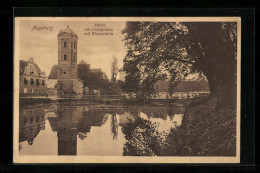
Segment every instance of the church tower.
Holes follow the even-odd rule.
[[[67,25],[67,28],[65,29],[60,30],[58,36],[58,64],[59,70],[58,75],[58,79],[76,79],[78,78],[77,59],[77,43],[78,37]]]
[[[58,62],[57,71],[58,89],[58,93],[59,95],[66,94],[73,94],[82,95],[83,90],[82,83],[79,79],[78,76],[77,55],[77,44],[78,38],[77,34],[68,27],[65,29],[61,29],[58,34]]]

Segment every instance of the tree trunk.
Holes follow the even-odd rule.
[[[216,107],[218,108],[222,107],[226,105],[232,105],[236,104],[236,96],[237,90],[236,83],[234,80],[234,71],[229,69],[228,70],[222,69],[222,71],[221,73],[219,69],[215,70],[213,69],[215,68],[211,68],[210,71],[204,72],[204,74],[207,78],[209,86],[210,91],[210,95],[213,97],[217,97],[217,103]]]

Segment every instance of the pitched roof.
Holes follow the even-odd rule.
[[[20,60],[20,71],[22,74],[25,70],[26,65],[27,67],[28,61]]]
[[[41,71],[39,67],[35,62],[34,64],[36,69],[40,74]]]
[[[20,60],[20,72],[23,73],[24,73],[25,69],[25,68],[28,64],[28,61]],[[39,67],[36,63],[32,62],[34,65],[38,73],[42,72],[41,71]]]
[[[53,65],[53,66],[50,73],[48,77],[48,79],[57,79],[57,75],[58,67],[57,65]]]
[[[199,91],[209,91],[209,86],[207,81],[203,80],[195,80],[193,81],[180,81],[177,85],[173,90],[175,92],[183,92],[194,91],[192,92]],[[169,90],[169,86],[170,82],[168,81],[159,81],[155,84],[159,86],[159,89],[158,87],[159,92],[168,92]]]

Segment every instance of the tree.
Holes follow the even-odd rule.
[[[169,75],[173,81],[177,78],[185,77],[189,74],[197,73],[201,75],[205,75],[208,81],[211,95],[218,97],[218,104],[225,104],[234,102],[236,97],[236,75],[237,29],[237,24],[234,22],[184,22],[180,23],[174,22],[127,22],[125,29],[123,30],[125,46],[127,47],[127,54],[124,60],[126,67],[129,64],[135,64],[138,70],[132,71],[126,68],[127,75],[126,78],[126,85],[127,83],[128,76],[134,76],[133,72],[140,75],[140,80],[135,82],[143,83],[148,78],[153,79],[153,81],[159,80],[162,76]]]
[[[116,57],[114,56],[113,55],[113,60],[111,66],[111,78],[112,82],[116,82],[116,79],[118,71],[118,61]]]
[[[122,91],[121,90],[117,83],[111,82],[109,82],[109,80],[107,76],[104,72],[100,71],[95,73],[90,70],[89,65],[85,63],[82,63],[78,65],[79,74],[79,78],[84,81],[83,82],[84,86],[90,88],[88,89],[92,90],[96,89],[101,91],[101,94],[110,95],[118,94]]]
[[[133,61],[134,62],[129,61],[125,59],[124,62],[124,71],[125,69],[127,76],[126,74],[125,81],[123,87],[122,87],[125,92],[133,93],[137,93],[138,92],[140,87],[141,75],[139,69],[137,67],[137,63]]]

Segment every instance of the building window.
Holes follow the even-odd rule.
[[[40,84],[39,79],[36,79],[36,85],[39,86]]]
[[[45,81],[43,79],[42,81],[42,86],[46,85],[45,84]]]
[[[33,85],[34,85],[34,81],[31,77],[30,84]]]
[[[64,47],[67,47],[67,42],[64,42]]]
[[[33,124],[34,119],[32,118],[34,117],[30,117],[30,124]]]
[[[64,74],[66,74],[66,71],[64,71]]]
[[[24,119],[24,125],[28,124],[27,123],[27,119],[25,117]]]
[[[39,89],[35,89],[35,93],[38,93],[39,91]]]
[[[76,48],[76,42],[74,42],[74,48]]]
[[[42,89],[41,92],[44,93],[44,89]]]
[[[64,60],[67,60],[67,57],[65,53],[64,56]]]
[[[25,77],[24,79],[24,84],[27,85],[28,83],[28,81]]]
[[[76,56],[74,54],[74,62],[76,62]]]
[[[32,76],[34,74],[34,70],[33,67],[30,67],[29,72]]]
[[[33,93],[33,89],[29,89],[29,93]]]

